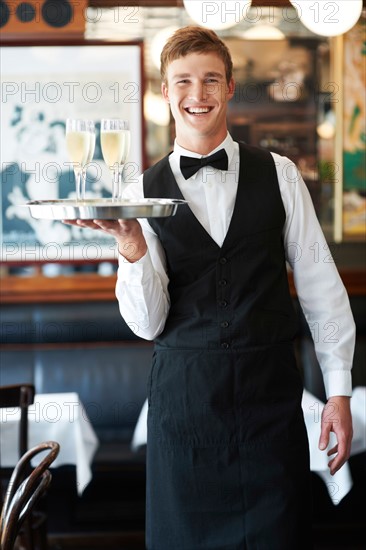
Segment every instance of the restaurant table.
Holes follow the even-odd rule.
[[[333,504],[337,505],[351,489],[353,485],[349,464],[345,463],[343,467],[333,476],[329,473],[328,463],[330,459],[327,455],[327,450],[323,451],[319,451],[318,444],[320,435],[321,415],[324,407],[324,403],[306,390],[303,391],[302,406],[308,436],[310,453],[310,467],[312,471],[319,475],[326,485],[328,492]],[[357,454],[366,450],[366,387],[356,387],[353,391],[351,399],[351,409],[352,413],[354,434],[352,442],[351,455]],[[147,419],[148,405],[146,400],[140,413],[134,432],[131,446],[135,450],[146,444],[147,436]],[[335,435],[331,433],[330,442],[328,449],[333,448],[335,441]]]
[[[28,438],[28,449],[41,442],[51,440],[58,442],[60,446],[60,453],[51,466],[55,467],[65,465],[76,465],[77,492],[80,496],[92,478],[91,463],[99,444],[98,439],[89,420],[84,407],[77,393],[53,393],[49,394],[36,394],[34,404],[29,407],[28,412],[29,431]],[[0,429],[1,467],[14,467],[19,458],[18,451],[20,408],[6,408],[0,410]],[[42,453],[31,462],[34,467],[44,458]]]

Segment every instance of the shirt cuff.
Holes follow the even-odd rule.
[[[352,396],[352,381],[351,372],[348,370],[336,370],[324,374],[324,382],[327,399],[331,397],[338,396]]]

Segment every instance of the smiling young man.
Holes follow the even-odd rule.
[[[224,61],[214,52],[200,53],[194,53],[172,60],[166,68],[166,72],[163,76],[162,93],[165,100],[169,103],[175,122],[177,142],[182,147],[205,156],[217,147],[227,136],[226,118],[227,114],[227,103],[234,93],[234,82],[231,76],[228,81]]]
[[[77,222],[81,225],[103,230],[115,236],[121,253],[116,291],[122,316],[142,338],[156,340],[148,385],[147,504],[146,533],[148,550],[309,550],[311,546],[311,485],[308,442],[301,407],[303,386],[292,349],[297,325],[288,286],[286,259],[292,268],[298,296],[308,322],[319,326],[320,338],[315,344],[322,370],[331,414],[323,415],[319,447],[327,448],[330,430],[336,433],[337,445],[330,450],[330,471],[334,474],[349,457],[352,429],[349,401],[355,329],[347,295],[334,263],[316,262],[307,252],[316,241],[320,250],[327,246],[303,180],[290,160],[249,145],[234,142],[226,127],[227,104],[235,92],[229,50],[214,32],[193,26],[178,30],[168,41],[161,54],[162,92],[175,120],[176,136],[173,152],[145,172],[137,184],[129,185],[126,194],[129,198],[152,197],[185,198],[189,204],[179,207],[175,216],[162,219]],[[337,326],[337,338],[325,338],[328,325]],[[302,257],[290,255],[294,242]]]

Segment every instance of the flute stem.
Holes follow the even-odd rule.
[[[81,171],[79,170],[75,170],[76,185],[76,189],[77,201],[81,201],[82,200],[81,193]]]
[[[123,166],[125,165],[120,165],[119,168],[119,172],[118,191],[118,200],[121,200],[122,198],[124,184],[123,177]]]
[[[112,191],[112,199],[113,201],[117,201],[119,197],[118,198],[119,192],[119,168],[120,167],[116,166],[113,171]]]

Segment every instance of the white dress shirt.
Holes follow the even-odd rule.
[[[352,395],[351,371],[355,340],[355,326],[346,291],[336,268],[318,220],[307,188],[294,163],[285,157],[272,153],[276,168],[280,191],[286,214],[286,222],[283,230],[286,259],[293,272],[297,295],[312,334],[317,357],[322,370],[327,397],[338,395]],[[132,263],[120,256],[116,288],[116,293],[122,317],[136,334],[145,339],[152,340],[162,332],[170,307],[165,255],[159,239],[146,219],[139,219],[148,247],[148,252],[138,262]],[[234,207],[239,175],[239,146],[228,133],[226,138],[211,154],[224,147],[227,153],[229,163],[227,172],[206,166],[186,181],[179,170],[180,155],[196,157],[203,156],[184,149],[175,143],[173,152],[169,158],[171,168],[178,185],[194,215],[219,246],[222,245],[229,226]],[[137,182],[129,185],[123,195],[127,198],[143,198],[143,175]]]

